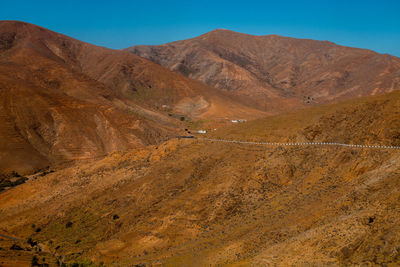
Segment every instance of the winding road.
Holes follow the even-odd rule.
[[[244,144],[274,146],[330,146],[337,146],[355,148],[379,149],[399,149],[400,151],[400,146],[394,146],[374,145],[368,145],[352,144],[348,144],[332,142],[301,142],[291,143],[263,142],[257,142],[247,141],[233,140],[217,139],[209,138],[193,137],[193,139],[212,142],[218,142],[231,143]],[[177,137],[180,138],[188,138],[186,137]]]

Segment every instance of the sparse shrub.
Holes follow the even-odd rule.
[[[69,222],[66,223],[65,227],[67,228],[71,228],[73,224],[73,223],[69,221]]]
[[[39,266],[39,262],[37,256],[35,255],[33,255],[31,261],[31,265],[32,267],[35,266]]]
[[[31,238],[28,238],[27,242],[30,246],[31,244],[31,247],[33,247],[37,245],[38,243]]]
[[[10,248],[10,250],[23,250],[23,248],[16,244],[13,244]]]
[[[119,217],[116,213],[114,216],[113,214],[113,220],[115,220],[119,219]]]
[[[21,177],[20,174],[19,175],[16,171],[12,171],[11,174],[13,177]]]
[[[0,176],[0,191],[1,191],[8,187],[12,187],[25,183],[28,179],[28,178],[21,176],[18,173],[14,172],[11,176],[9,175],[4,176]],[[18,178],[14,181],[12,181],[12,178]]]
[[[20,176],[15,182],[14,181],[12,186],[16,186],[24,183],[28,180],[28,178]]]
[[[36,228],[35,232],[37,233],[41,232],[41,228],[39,227],[37,228]]]
[[[180,121],[184,121],[185,119],[185,117],[181,116],[180,119]]]
[[[48,174],[56,172],[53,170],[49,170],[47,171],[43,171],[41,174],[37,175],[42,177],[47,175]]]

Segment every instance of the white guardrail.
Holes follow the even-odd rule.
[[[255,142],[249,141],[229,140],[219,139],[205,138],[195,137],[195,139],[200,140],[206,141],[221,142],[232,143],[245,144],[260,145],[281,146],[339,146],[355,148],[361,148],[382,149],[400,149],[400,146],[393,146],[373,145],[368,145],[346,144],[342,143],[326,142],[307,142],[291,143],[287,143],[265,142]]]

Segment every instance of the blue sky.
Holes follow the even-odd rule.
[[[118,49],[140,44],[159,44],[194,37],[217,28],[223,28],[246,33],[259,35],[276,34],[293,37],[332,41],[338,44],[371,49],[380,52],[400,56],[400,1],[396,0],[346,0],[315,0],[248,1],[217,1],[201,0],[195,1],[159,0],[149,1],[143,0],[87,1],[81,0],[59,1],[22,0],[18,1],[2,1],[0,8],[0,20],[19,20],[36,24],[90,43]]]

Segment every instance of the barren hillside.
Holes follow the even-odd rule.
[[[81,262],[89,260],[98,263],[103,262],[108,266],[125,266],[135,264],[178,266],[231,265],[235,266],[304,265],[346,265],[357,264],[397,266],[400,262],[400,211],[399,170],[400,154],[398,150],[303,146],[297,147],[270,147],[207,142],[187,139],[174,139],[159,145],[123,153],[115,153],[99,161],[41,176],[0,195],[0,229],[2,233],[37,240],[51,253],[67,262]],[[227,139],[282,142],[293,141],[338,142],[360,144],[400,145],[400,91],[388,94],[306,109],[299,112],[267,118],[217,131],[210,136]]]
[[[113,151],[120,151],[139,146],[158,143],[176,132],[177,127],[181,125],[178,118],[209,118],[221,113],[225,116],[260,117],[263,113],[240,103],[231,97],[220,93],[205,85],[168,70],[152,62],[127,52],[117,51],[91,45],[31,24],[12,21],[1,21],[0,26],[0,173],[14,171],[30,173],[46,167],[76,160],[89,159],[103,156]]]

